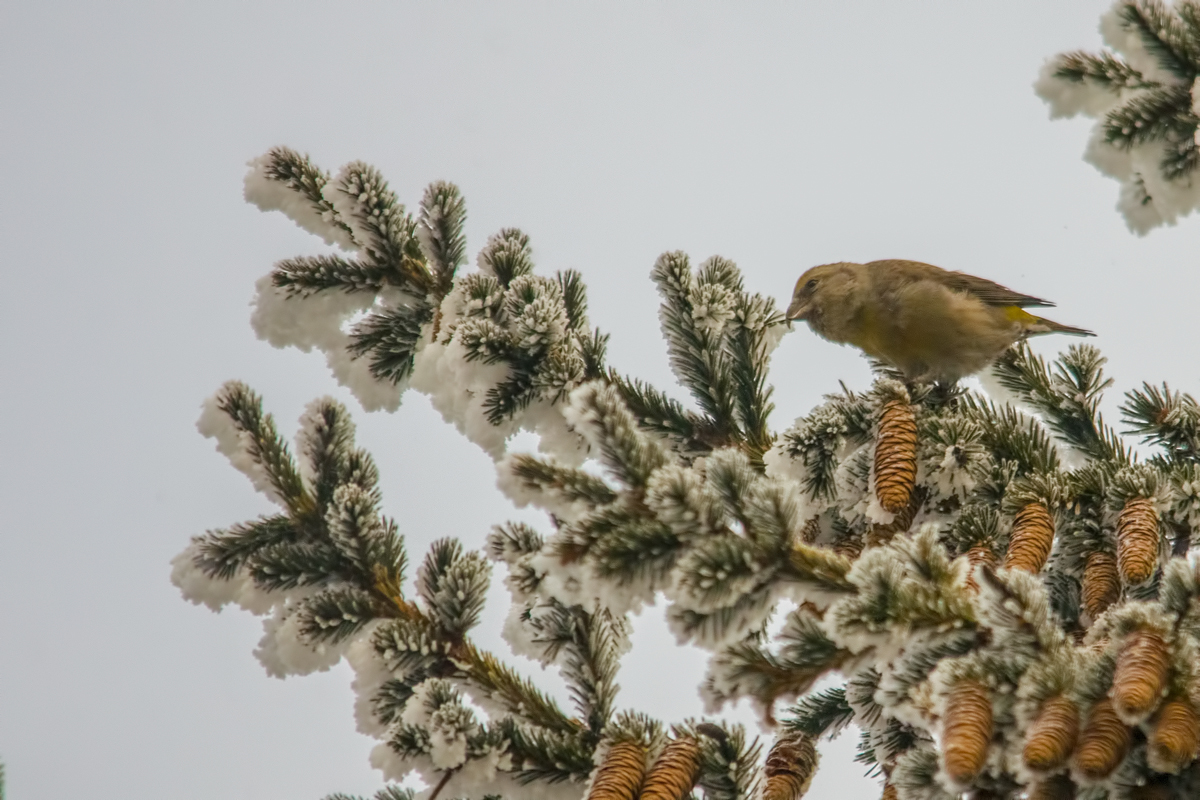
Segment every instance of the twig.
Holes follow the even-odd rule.
[[[446,771],[441,779],[427,800],[436,800],[439,794],[446,785],[452,776],[457,770],[457,768]]]

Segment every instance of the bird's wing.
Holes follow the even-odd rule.
[[[1054,303],[1037,297],[1016,292],[990,280],[959,272],[948,272],[947,285],[951,288],[966,292],[978,298],[985,303],[996,306],[1041,307],[1053,307]]]
[[[881,267],[899,272],[911,280],[933,280],[953,290],[970,294],[986,304],[996,306],[1041,307],[1053,307],[1054,303],[1037,297],[1016,292],[990,280],[959,272],[947,271],[932,265],[919,262],[899,260],[873,261],[868,266]]]

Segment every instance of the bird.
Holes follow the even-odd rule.
[[[866,263],[838,262],[811,267],[800,276],[785,316],[788,321],[805,321],[813,332],[830,341],[855,346],[868,355],[897,369],[911,382],[952,382],[983,370],[1012,345],[1032,335],[1056,333],[1094,337],[1093,331],[1058,323],[1024,311],[1029,307],[1052,307],[1053,302],[1014,291],[990,280],[916,261],[889,259]]]

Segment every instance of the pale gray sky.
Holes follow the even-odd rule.
[[[1060,303],[1054,318],[1098,331],[1119,390],[1147,379],[1198,391],[1197,219],[1136,239],[1113,209],[1118,186],[1080,160],[1090,121],[1051,122],[1030,87],[1044,58],[1062,50],[1098,47],[1097,21],[1107,2],[443,3],[43,2],[0,5],[0,164],[11,185],[0,197],[4,287],[0,295],[0,509],[0,749],[14,800],[70,797],[312,800],[332,791],[369,792],[381,784],[366,762],[372,742],[353,730],[349,669],[278,682],[251,657],[260,623],[240,610],[216,614],[185,603],[168,581],[168,562],[194,534],[267,512],[267,502],[193,429],[201,401],[229,377],[253,384],[289,433],[308,399],[331,392],[355,408],[361,437],[381,462],[387,503],[419,555],[431,539],[451,534],[479,547],[490,525],[516,515],[495,489],[491,461],[440,420],[422,397],[410,394],[397,414],[365,414],[330,378],[319,355],[275,350],[255,339],[247,321],[254,283],[277,259],[318,249],[318,242],[278,215],[264,215],[240,200],[244,162],[278,143],[307,151],[329,170],[355,158],[376,163],[410,205],[431,179],[455,180],[467,195],[471,253],[497,228],[517,225],[531,234],[541,270],[576,267],[589,279],[593,321],[612,333],[611,363],[660,385],[671,385],[648,272],[659,252],[682,248],[699,260],[717,252],[740,263],[752,288],[784,298],[802,268],[831,260],[917,259],[986,276]],[[698,712],[699,657],[676,648],[654,608],[637,618],[637,641],[622,670],[622,704],[674,720]],[[843,379],[863,387],[869,375],[860,357],[799,330],[774,355],[778,430]],[[831,745],[811,797],[850,800],[879,796],[850,758],[852,739]],[[479,638],[495,649],[507,598],[498,585]]]

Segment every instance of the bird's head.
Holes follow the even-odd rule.
[[[863,285],[862,265],[848,262],[839,262],[813,267],[803,273],[797,282],[786,315],[787,320],[805,320],[817,332],[825,335],[825,327],[858,309],[853,308],[860,296]]]

